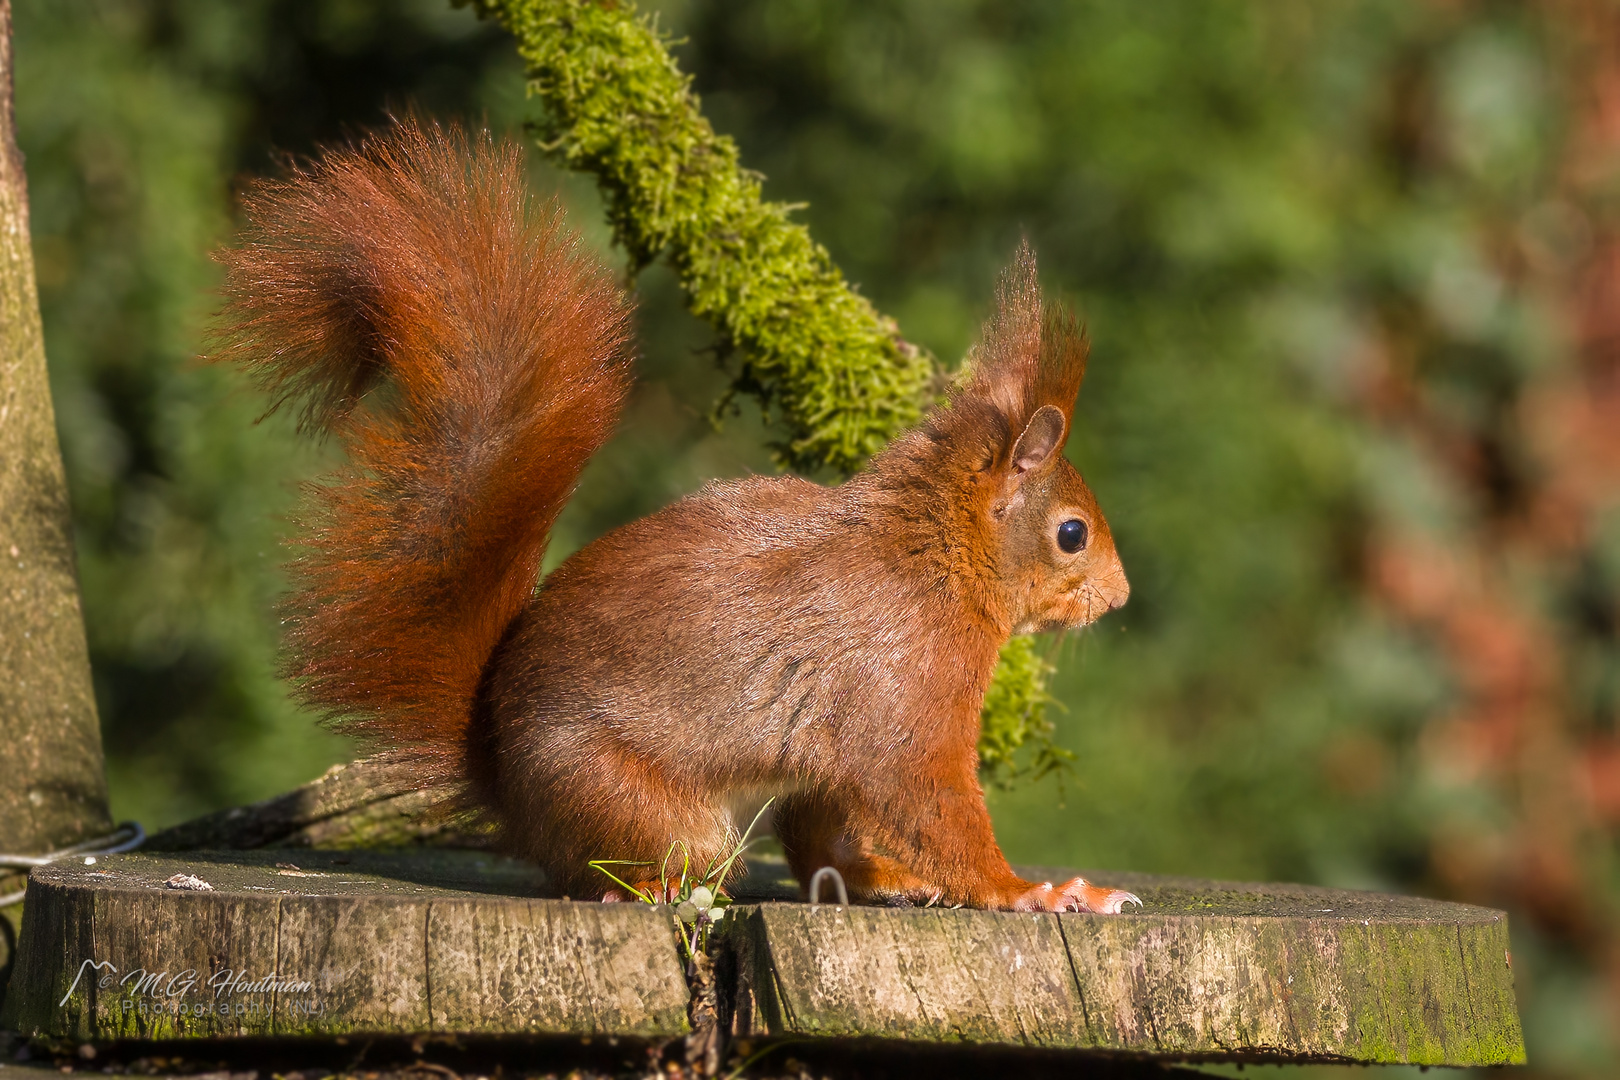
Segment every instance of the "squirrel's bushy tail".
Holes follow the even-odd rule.
[[[227,269],[225,326],[215,358],[240,360],[282,402],[299,399],[305,427],[332,432],[349,453],[342,471],[310,488],[306,504],[307,549],[292,566],[296,589],[289,605],[289,667],[303,698],[349,730],[396,748],[421,751],[433,772],[459,772],[466,732],[483,670],[509,624],[531,598],[550,528],[589,458],[609,436],[628,389],[629,312],[623,295],[552,208],[539,213],[530,205],[519,148],[406,120],[349,148],[333,150],[282,180],[258,182],[246,196],[244,242],[220,256]]]

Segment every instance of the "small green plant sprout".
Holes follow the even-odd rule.
[[[701,873],[694,873],[687,844],[678,839],[671,844],[661,865],[658,888],[636,888],[607,868],[611,866],[635,866],[650,867],[653,863],[628,860],[593,860],[589,864],[638,900],[652,905],[671,903],[683,927],[682,942],[689,966],[697,954],[707,951],[710,930],[722,921],[732,900],[721,891],[725,878],[750,844],[753,831],[773,801],[774,796],[765,802],[724,859],[717,855]],[[671,875],[671,863],[678,850],[681,857],[680,873]]]

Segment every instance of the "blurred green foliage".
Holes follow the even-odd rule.
[[[1479,515],[1411,436],[1370,421],[1358,395],[1370,343],[1390,325],[1419,328],[1425,394],[1460,424],[1483,422],[1526,377],[1562,363],[1558,333],[1538,306],[1502,283],[1484,226],[1537,205],[1565,119],[1539,28],[1519,5],[1277,0],[1002,0],[671,0],[655,5],[717,131],[734,139],[771,200],[808,203],[800,218],[874,305],[935,356],[962,356],[987,311],[995,275],[1023,234],[1038,248],[1045,286],[1078,304],[1094,342],[1070,451],[1107,512],[1134,589],[1128,608],[1037,652],[1055,661],[1058,743],[1077,755],[1072,777],[991,795],[1000,838],[1014,860],[1453,892],[1433,858],[1435,830],[1508,821],[1514,812],[1495,787],[1451,777],[1425,757],[1425,734],[1460,692],[1435,644],[1365,596],[1365,541],[1375,523],[1395,520],[1465,534]],[[274,794],[348,752],[293,709],[274,675],[278,547],[297,482],[319,471],[325,450],[300,443],[233,372],[196,364],[215,277],[206,252],[228,237],[237,180],[404,106],[515,131],[535,116],[512,40],[440,0],[16,0],[18,122],[28,160],[47,343],[76,514],[87,617],[117,813],[158,827],[205,809]],[[589,469],[548,560],[715,477],[771,468],[767,444],[784,436],[750,407],[715,431],[707,415],[726,385],[711,332],[684,311],[675,275],[656,266],[640,277],[641,380],[619,435]],[[1619,1060],[1597,957],[1551,920],[1514,911],[1515,960],[1532,1062],[1548,1075],[1611,1075]],[[1577,691],[1613,726],[1613,634],[1582,636]],[[536,185],[562,192],[577,224],[605,247],[612,238],[594,190],[535,161]],[[1620,558],[1593,563],[1590,595],[1614,596]],[[1616,896],[1612,841],[1590,891]]]

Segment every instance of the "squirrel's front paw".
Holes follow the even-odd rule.
[[[1082,878],[1077,877],[1059,887],[1047,882],[1028,890],[1014,902],[1012,909],[1022,911],[1065,911],[1119,914],[1127,902],[1141,907],[1141,900],[1132,893],[1094,885]]]

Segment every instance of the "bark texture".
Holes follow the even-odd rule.
[[[75,567],[67,490],[48,383],[30,239],[26,175],[16,141],[13,104],[10,1],[0,0],[0,748],[0,852],[35,855],[110,830],[103,759]],[[7,929],[0,925],[0,994],[9,957]],[[0,895],[20,887],[22,877],[0,871]],[[15,906],[3,915],[15,926]]]
[[[422,786],[419,771],[408,762],[371,758],[331,767],[323,776],[294,790],[251,805],[225,809],[177,825],[149,837],[144,851],[185,851],[205,849],[315,848],[320,849],[386,848],[418,846],[472,848],[489,848],[494,842],[493,827],[465,805],[460,788],[454,785]]]

